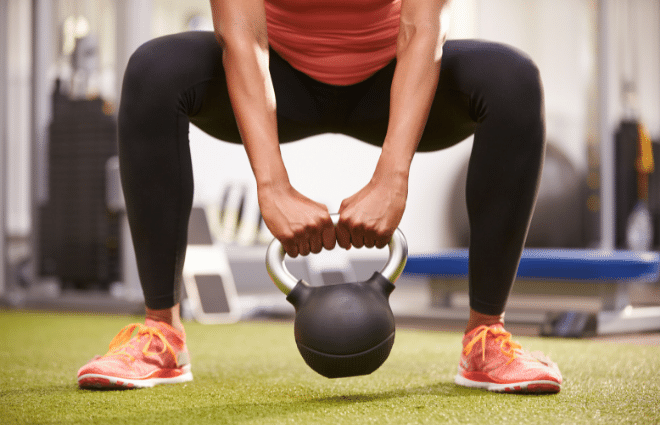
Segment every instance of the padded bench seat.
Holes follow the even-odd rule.
[[[517,275],[517,280],[531,280],[552,283],[552,290],[558,292],[562,286],[561,282],[588,284],[608,284],[616,289],[613,295],[616,301],[608,303],[606,308],[595,315],[581,314],[569,311],[559,315],[548,316],[548,323],[544,324],[544,333],[563,336],[581,336],[592,333],[599,334],[660,330],[660,307],[633,307],[629,304],[627,293],[629,284],[657,282],[660,276],[660,254],[655,252],[640,252],[617,250],[610,251],[589,249],[525,249],[522,255]],[[433,253],[409,256],[404,274],[429,277],[432,287],[453,279],[466,280],[468,275],[469,254],[467,249],[458,249]]]

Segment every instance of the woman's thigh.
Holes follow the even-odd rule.
[[[438,85],[418,151],[435,151],[450,147],[474,134],[478,127],[496,107],[498,116],[518,113],[525,105],[524,90],[518,89],[525,84],[519,78],[518,68],[530,68],[528,59],[518,51],[500,44],[475,40],[450,40],[445,43]],[[271,49],[270,68],[277,104],[278,132],[282,143],[328,132],[342,133],[381,147],[386,134],[389,116],[390,91],[395,65],[394,61],[366,81],[350,87],[333,87],[314,80],[293,68]],[[222,60],[222,51],[211,32],[179,34],[199,46],[195,49],[187,48],[181,52],[181,64],[193,68],[196,80],[178,84],[178,101],[191,122],[210,135],[224,141],[240,143],[241,139],[230,102]],[[177,75],[190,75],[188,71]]]
[[[316,89],[320,84],[292,67],[271,49],[269,67],[276,98],[277,110],[278,134],[280,142],[285,143],[329,131],[323,96],[318,93]],[[195,94],[188,97],[196,97],[202,100],[199,108],[192,109],[189,115],[191,122],[210,135],[224,141],[242,143],[228,92],[226,79],[222,62],[222,51],[214,40],[215,45],[210,48],[215,56],[214,61],[220,66],[215,66],[208,81],[195,87]],[[212,32],[204,38],[211,39]]]
[[[417,151],[435,151],[450,147],[474,134],[489,114],[503,117],[516,114],[525,106],[525,91],[530,80],[532,84],[538,83],[538,73],[529,59],[519,51],[501,44],[476,40],[450,40],[445,43],[438,84],[424,131]],[[387,129],[389,112],[390,88],[395,69],[393,65],[372,77],[369,89],[356,104],[343,132],[374,145],[382,145]]]

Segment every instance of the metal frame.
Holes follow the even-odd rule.
[[[149,25],[152,12],[152,0],[115,0],[116,14],[116,60],[115,64],[116,80],[116,104],[119,105],[123,77],[126,66],[132,53],[143,43],[147,41],[151,38],[151,26]]]
[[[7,127],[6,123],[7,107],[7,68],[8,32],[7,28],[8,10],[8,1],[0,1],[0,299],[5,295],[7,282],[7,262],[6,239],[6,175],[7,153]]]
[[[600,249],[614,249],[615,241],[616,206],[615,201],[615,155],[614,132],[616,118],[613,114],[614,109],[610,99],[613,93],[616,93],[616,77],[612,72],[616,67],[616,57],[613,50],[616,45],[615,35],[612,26],[615,16],[615,0],[599,0],[597,6],[597,61],[598,105],[598,124],[600,155],[600,204],[601,208],[600,223]]]
[[[33,265],[30,280],[33,284],[37,283],[39,274],[40,244],[38,227],[40,206],[45,204],[48,200],[49,195],[48,180],[48,149],[49,145],[48,128],[52,115],[52,109],[51,94],[53,89],[51,80],[48,76],[50,67],[53,62],[54,42],[53,16],[54,0],[33,0],[32,19],[33,23],[32,30],[32,111],[31,122],[32,130],[31,167],[31,191],[30,195],[31,213],[31,253]]]

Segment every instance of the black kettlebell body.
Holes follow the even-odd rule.
[[[376,272],[369,280],[363,282],[338,284],[322,286],[311,286],[301,279],[286,298],[295,308],[294,334],[297,346],[304,360],[314,370],[327,378],[337,378],[370,374],[381,366],[388,357],[394,343],[395,331],[394,317],[389,304],[389,297],[395,286],[380,273]]]
[[[394,317],[389,304],[389,297],[394,288],[394,283],[404,270],[408,251],[406,239],[400,230],[396,229],[389,243],[389,257],[383,268],[366,281],[313,287],[292,275],[287,269],[284,262],[286,253],[277,238],[271,242],[266,253],[266,268],[275,285],[287,296],[287,300],[295,307],[294,333],[297,346],[304,360],[313,370],[328,378],[336,378],[370,374],[381,366],[388,357],[394,343],[395,329]],[[330,216],[336,226],[340,218],[337,213]]]

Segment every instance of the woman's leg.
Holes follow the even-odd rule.
[[[500,392],[514,392],[555,393],[560,391],[562,376],[557,366],[545,356],[524,351],[503,328],[503,315],[507,299],[515,277],[535,202],[545,150],[543,95],[538,70],[530,60],[515,50],[501,45],[476,41],[450,41],[445,44],[439,83],[419,150],[424,151],[438,150],[453,145],[474,132],[474,143],[469,165],[466,194],[471,236],[469,273],[470,295],[470,314],[455,382],[460,385]],[[352,127],[353,134],[373,143],[382,143],[388,119],[381,116],[380,123],[375,120],[363,128]],[[360,108],[357,112],[369,117],[368,108]],[[381,84],[380,94],[386,93]]]
[[[218,140],[240,143],[240,138],[229,99],[222,63],[222,52],[212,32],[191,32],[162,37],[146,43],[133,54],[126,69],[119,113],[119,147],[121,179],[142,288],[145,296],[146,310],[145,324],[129,324],[113,339],[110,350],[105,356],[95,357],[78,371],[78,383],[81,388],[132,388],[190,381],[192,377],[185,335],[179,316],[179,302],[182,271],[187,244],[187,232],[193,197],[193,177],[188,135],[189,123],[193,123]],[[278,108],[280,141],[291,141],[322,131],[313,105],[319,103],[309,96],[300,76],[275,54],[271,53],[271,68],[276,95],[281,102]]]
[[[474,143],[469,165],[466,194],[470,227],[470,301],[473,317],[470,326],[483,321],[500,321],[517,269],[535,202],[545,150],[545,139],[542,88],[537,68],[528,58],[512,48],[498,44],[471,40],[450,40],[445,45],[438,88],[418,151],[435,151],[449,147],[474,134]],[[381,144],[385,136],[389,106],[389,88],[394,68],[392,64],[369,79],[370,87],[351,110],[344,131],[352,136],[376,145]]]
[[[481,47],[465,42],[466,48],[475,49],[474,60],[463,63],[460,72],[465,75],[462,90],[470,83],[470,114],[477,123],[468,171],[466,193],[470,232],[470,307],[482,317],[473,314],[471,327],[482,323],[474,319],[493,320],[502,316],[517,270],[536,200],[545,150],[545,130],[542,86],[537,68],[529,59],[506,47],[490,44]]]
[[[200,109],[208,85],[221,66],[220,57],[221,52],[214,39],[203,33],[183,33],[155,39],[144,44],[132,55],[125,73],[118,117],[120,170],[129,223],[136,255],[138,270],[147,308],[153,310],[170,309],[180,301],[180,282],[187,242],[187,227],[193,199],[193,178],[188,137],[189,115],[194,115]]]
[[[142,288],[144,293],[148,316],[163,321],[178,320],[178,315],[172,309],[177,307],[180,297],[181,278],[187,243],[187,231],[193,196],[193,178],[188,134],[190,122],[219,140],[240,143],[240,137],[231,106],[222,64],[222,52],[212,32],[189,32],[162,37],[147,42],[132,55],[125,73],[119,115],[119,147],[121,178]],[[278,102],[278,129],[281,142],[300,139],[323,131],[321,101],[310,94],[311,79],[294,70],[271,50],[271,72]]]

